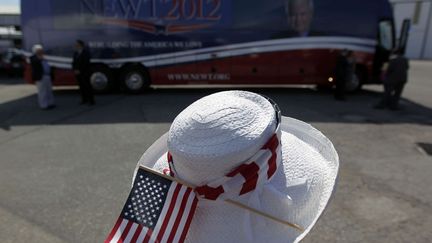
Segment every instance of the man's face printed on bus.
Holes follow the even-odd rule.
[[[300,35],[306,34],[310,31],[310,27],[312,22],[313,14],[313,6],[311,0],[286,0],[286,8],[288,15],[288,21],[291,29],[295,31]]]

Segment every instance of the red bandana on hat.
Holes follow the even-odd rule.
[[[199,186],[195,188],[195,191],[198,196],[210,200],[231,199],[243,195],[252,191],[258,186],[266,183],[272,178],[281,162],[280,136],[281,136],[280,128],[278,127],[276,132],[258,152],[245,162],[234,169],[223,177],[210,182],[205,185]],[[170,169],[163,171],[173,177],[176,175],[175,166],[172,155],[168,152],[167,155],[168,162]]]

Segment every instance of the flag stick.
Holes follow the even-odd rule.
[[[304,233],[304,229],[300,226],[296,224],[288,222],[261,211],[243,204],[239,202],[229,199],[227,199],[224,201],[233,205],[244,209],[247,210],[264,217],[283,224],[296,229],[297,230]],[[183,181],[173,177],[164,174],[147,167],[139,165],[139,169],[140,168],[151,173],[157,174],[158,175],[166,179],[182,184],[191,188],[195,188],[195,186]]]

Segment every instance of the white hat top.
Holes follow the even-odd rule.
[[[174,160],[176,176],[183,180],[196,185],[200,185],[221,177],[252,156],[270,139],[275,132],[276,126],[276,113],[271,103],[264,97],[254,93],[242,91],[226,91],[207,96],[193,103],[177,116],[170,129],[168,137],[168,148]]]

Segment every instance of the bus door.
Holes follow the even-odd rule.
[[[398,43],[398,49],[404,53],[405,53],[406,49],[407,42],[408,40],[409,32],[411,24],[411,20],[409,19],[404,19],[401,30],[400,37]]]
[[[395,38],[394,21],[389,19],[379,21],[378,30],[378,41],[375,52],[373,67],[373,81],[378,82],[382,82],[381,77],[382,68],[384,63],[388,61],[391,52],[395,46]]]

